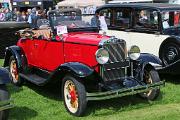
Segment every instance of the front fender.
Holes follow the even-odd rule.
[[[84,84],[85,87],[87,92],[97,91],[98,90],[98,86],[101,80],[101,78],[97,72],[93,69],[86,65],[78,62],[68,62],[70,63],[66,63],[59,66],[53,73],[51,77],[51,79],[55,79],[57,80],[61,79],[61,80],[67,75],[71,75],[76,78],[77,78],[77,80],[83,84]]]
[[[11,46],[7,48],[6,49],[5,58],[3,67],[4,66],[5,67],[9,65],[9,60],[12,55],[13,55],[16,60],[18,67],[19,70],[21,70],[22,66],[22,61],[21,57],[22,51],[21,53],[21,48],[15,45],[13,46]]]
[[[157,57],[151,54],[146,53],[142,53],[139,58],[138,61],[135,66],[135,77],[140,80],[143,81],[143,77],[145,69],[147,70],[154,69],[159,69],[157,68],[161,67],[162,63],[160,59]]]
[[[58,69],[64,71],[64,72],[68,72],[74,75],[75,76],[80,77],[81,78],[86,77],[90,75],[94,72],[94,69],[92,69],[86,65],[82,64],[83,63],[73,62],[68,62],[70,63],[66,63],[60,66]]]
[[[162,61],[156,56],[152,54],[146,53],[141,53],[141,54],[138,60],[141,62],[139,63],[146,63],[146,62],[150,64],[156,68],[163,66],[162,65]]]
[[[10,83],[9,73],[7,69],[1,67],[0,70],[0,84],[5,84]]]

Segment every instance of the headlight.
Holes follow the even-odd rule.
[[[128,53],[128,54],[130,58],[130,59],[135,60],[137,60],[140,56],[140,50],[138,46],[134,45],[132,46],[131,47]]]
[[[107,63],[109,59],[109,55],[108,51],[102,48],[101,48],[97,50],[96,53],[96,59],[99,64],[103,64]]]

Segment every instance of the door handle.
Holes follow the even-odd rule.
[[[38,44],[34,44],[34,47],[37,48]]]

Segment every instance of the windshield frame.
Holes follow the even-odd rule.
[[[83,27],[71,28],[67,27],[68,32],[72,32],[85,31],[87,32],[88,31],[98,32],[99,30],[98,26],[91,26],[89,27],[85,26]],[[56,31],[56,26],[53,22],[56,20],[53,20],[53,17],[60,17],[61,16],[62,18],[63,14],[64,13],[58,12],[60,13],[55,12],[51,12],[49,15],[49,20],[51,28],[55,33]],[[92,16],[93,18],[93,16],[91,13],[90,15],[84,14],[77,14],[78,17],[88,16]],[[67,15],[65,16],[70,16],[68,15]]]

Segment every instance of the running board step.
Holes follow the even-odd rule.
[[[47,81],[47,79],[45,79],[35,74],[24,74],[20,73],[20,77],[21,77],[35,84],[40,86],[44,85]]]

